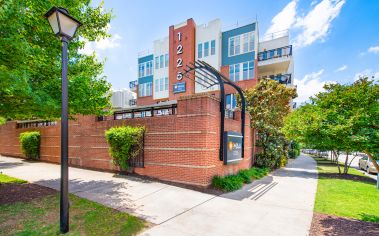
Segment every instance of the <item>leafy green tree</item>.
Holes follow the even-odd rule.
[[[257,146],[261,148],[261,152],[257,156],[257,164],[263,166],[274,168],[280,166],[281,160],[288,157],[288,143],[281,131],[282,126],[284,125],[283,118],[290,112],[291,108],[290,104],[292,99],[297,96],[295,89],[287,87],[271,79],[261,79],[255,88],[245,91],[247,106],[247,110],[250,114],[252,118],[252,128],[256,129],[258,135]]]
[[[379,167],[375,161],[379,156],[379,85],[367,78],[362,78],[350,85],[333,84],[325,85],[325,92],[319,93],[312,99],[312,103],[304,106],[296,110],[285,118],[285,124],[282,130],[287,138],[293,139],[305,144],[309,147],[317,149],[329,150],[333,150],[335,157],[339,151],[345,151],[347,154],[345,161],[344,173],[347,173],[349,165],[348,160],[349,153],[358,152],[364,152],[370,157],[375,167],[379,170]]]
[[[89,56],[78,53],[79,49],[83,48],[86,40],[92,41],[111,36],[107,33],[107,28],[112,16],[110,12],[106,12],[102,6],[92,7],[89,0],[54,0],[48,1],[20,0],[9,0],[0,2],[0,115],[5,118],[16,119],[26,119],[35,118],[54,119],[60,117],[61,97],[61,41],[55,38],[47,21],[43,14],[53,6],[65,7],[71,15],[81,21],[83,25],[79,29],[75,38],[69,45],[69,69],[68,73],[69,83],[69,112],[71,116],[78,114],[100,114],[110,105],[109,96],[110,85],[103,74],[103,63],[97,60],[95,54]]]

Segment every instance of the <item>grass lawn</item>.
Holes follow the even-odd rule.
[[[375,181],[366,176],[361,172],[351,167],[347,175],[338,175],[338,169],[336,165],[323,158],[314,158],[317,162],[318,165],[319,177],[314,211],[316,212],[352,218],[365,221],[375,222],[379,222],[379,191],[376,187]]]
[[[26,183],[27,181],[12,177],[5,175],[1,173],[0,174],[0,184],[13,183],[17,183],[21,184],[22,183]]]
[[[28,201],[9,204],[0,205],[0,235],[59,235],[59,192],[52,191],[52,194]],[[91,201],[70,194],[70,232],[66,235],[135,235],[145,227],[146,223],[140,219],[123,212],[120,212]],[[3,183],[3,187],[5,186],[4,182],[9,183],[9,177],[1,175],[0,183]],[[15,182],[20,182],[16,178]],[[19,184],[22,185],[29,185],[27,184]]]

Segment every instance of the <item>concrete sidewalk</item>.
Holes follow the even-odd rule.
[[[308,235],[313,213],[313,207],[317,184],[317,177],[316,164],[312,158],[305,156],[301,156],[295,160],[291,160],[288,166],[274,172],[269,176],[246,186],[238,191],[217,196],[198,192],[169,185],[135,178],[129,176],[121,177],[114,176],[114,174],[75,168],[70,168],[70,191],[74,194],[119,210],[128,212],[148,220],[157,225],[142,233],[145,235],[282,235]],[[58,165],[43,163],[33,163],[2,156],[0,160],[0,171],[6,174],[24,179],[41,185],[58,189],[60,169]]]

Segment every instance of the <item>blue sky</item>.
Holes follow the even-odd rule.
[[[168,26],[184,21],[188,18],[193,18],[197,24],[205,23],[216,18],[220,19],[225,27],[241,22],[253,22],[257,16],[259,24],[259,33],[261,38],[266,33],[290,28],[290,39],[294,47],[295,71],[294,76],[298,89],[298,102],[304,101],[310,96],[322,90],[323,83],[334,81],[342,83],[352,83],[359,75],[379,76],[379,0],[286,0],[203,1],[193,0],[184,5],[172,0],[167,1],[139,0],[132,1],[108,0],[103,4],[106,10],[112,9],[115,18],[110,22],[109,32],[113,37],[96,42],[89,42],[84,50],[85,54],[94,51],[100,60],[106,60],[105,64],[104,73],[114,89],[127,88],[129,81],[137,79],[137,54],[153,47],[153,40],[168,36]],[[92,4],[96,5],[100,2],[95,0]]]

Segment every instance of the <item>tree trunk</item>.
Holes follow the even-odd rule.
[[[345,160],[344,165],[344,174],[347,174],[348,170],[348,159],[349,155],[347,151]]]
[[[340,166],[338,162],[338,157],[336,151],[333,150],[334,155],[337,161],[336,162],[338,169],[340,175],[341,173],[341,171]]]
[[[367,154],[370,160],[375,167],[378,172],[377,177],[377,189],[379,189],[379,166],[377,162],[375,161],[377,160],[374,160],[371,154],[372,153],[367,152],[369,151],[364,151],[365,154]]]

